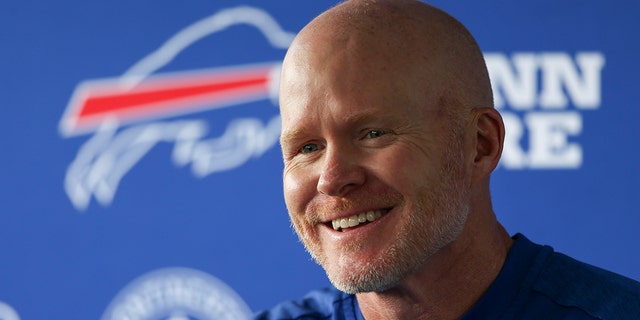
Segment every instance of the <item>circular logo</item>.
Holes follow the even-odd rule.
[[[0,320],[20,320],[20,319],[16,311],[11,307],[7,304],[0,301]]]
[[[252,313],[244,301],[233,290],[220,280],[204,272],[187,268],[167,268],[150,272],[136,279],[119,292],[102,316],[102,320],[190,320],[223,319],[235,320],[242,319],[249,319]]]

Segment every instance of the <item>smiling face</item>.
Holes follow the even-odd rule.
[[[471,202],[472,140],[476,133],[469,126],[473,103],[491,104],[489,81],[480,51],[464,28],[447,15],[418,1],[394,1],[370,3],[366,1],[348,1],[317,18],[300,33],[289,50],[283,65],[280,100],[282,123],[281,143],[285,165],[283,178],[285,200],[292,223],[306,249],[325,270],[330,280],[338,289],[352,293],[388,290],[397,285],[419,268],[431,257],[457,238],[464,228]]]
[[[292,223],[306,249],[325,270],[329,278],[337,288],[350,293],[386,290],[395,285],[420,266],[432,255],[456,238],[463,228],[467,216],[469,199],[464,163],[463,146],[460,121],[454,121],[440,94],[441,86],[424,77],[424,70],[384,52],[377,52],[374,43],[357,35],[350,35],[338,40],[299,43],[290,50],[285,61],[281,83],[282,147],[285,164],[284,173],[284,195]],[[320,33],[312,39],[324,38]]]

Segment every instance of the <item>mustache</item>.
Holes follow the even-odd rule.
[[[304,215],[308,222],[314,224],[322,223],[326,222],[337,213],[358,213],[361,211],[394,207],[402,205],[404,202],[402,195],[397,192],[385,192],[383,193],[370,193],[339,197],[325,197],[313,199],[306,208]]]

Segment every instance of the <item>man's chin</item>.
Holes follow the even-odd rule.
[[[396,286],[401,281],[404,276],[404,273],[393,270],[367,269],[353,270],[359,268],[352,268],[349,272],[345,272],[343,269],[336,273],[332,273],[331,271],[327,271],[327,275],[333,286],[342,291],[350,294],[354,294],[370,292],[381,292],[386,291]],[[365,268],[373,268],[370,265]]]

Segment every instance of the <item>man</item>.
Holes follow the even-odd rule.
[[[255,316],[261,319],[553,319],[617,319],[640,318],[640,283],[588,266],[535,244],[518,234],[512,239],[496,219],[491,203],[489,179],[500,158],[505,130],[500,114],[493,108],[491,85],[481,51],[470,34],[459,22],[442,11],[418,1],[353,0],[340,4],[316,18],[299,33],[284,59],[281,81],[282,149],[285,165],[283,174],[285,201],[294,227],[308,252],[324,268],[335,289],[313,292],[299,301],[287,302]]]

